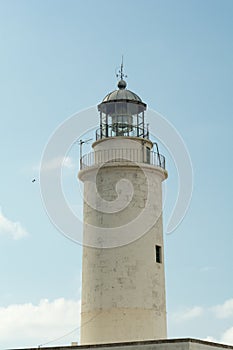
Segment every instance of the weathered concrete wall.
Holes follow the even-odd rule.
[[[99,140],[94,142],[92,146],[95,151],[103,150],[109,148],[113,149],[124,148],[136,148],[141,149],[142,145],[151,149],[152,149],[153,145],[153,143],[149,140],[136,137],[126,137],[116,136],[118,137],[113,137]]]
[[[99,169],[95,179],[98,192],[101,198],[110,203],[116,200],[119,194],[116,193],[116,184],[123,178],[131,183],[133,190],[133,195],[127,206],[123,209],[113,213],[102,212],[100,204],[95,210],[89,203],[89,198],[93,195],[91,185],[93,168],[80,172],[79,176],[84,183],[84,190],[87,203],[84,203],[84,242],[89,242],[90,229],[85,224],[109,229],[109,235],[111,235],[111,229],[119,227],[119,236],[121,232],[120,226],[134,221],[143,212],[143,222],[141,222],[141,234],[132,243],[118,247],[107,249],[84,247],[83,252],[81,333],[81,344],[94,344],[141,340],[166,338],[166,312],[163,244],[162,209],[162,181],[167,177],[163,170],[155,167],[143,165],[139,167],[128,164],[117,163]],[[155,249],[156,244],[161,247],[162,255],[162,263],[156,262]],[[143,229],[148,221],[154,222],[146,234]],[[149,194],[152,199],[147,207]]]
[[[141,138],[123,137],[113,137],[115,138],[110,138],[99,140],[93,143],[93,147],[95,154],[95,159],[97,163],[101,161],[105,162],[113,159],[113,158],[117,159],[121,158],[128,159],[133,162],[142,162],[146,161],[147,157],[147,149],[151,150],[153,146],[152,142]]]

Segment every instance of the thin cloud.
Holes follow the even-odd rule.
[[[15,304],[0,308],[0,342],[3,347],[25,347],[36,346],[47,343],[68,333],[77,327],[79,327],[80,301],[72,300],[67,300],[63,298],[59,298],[52,301],[43,298],[37,305],[31,303],[19,304]],[[66,344],[72,341],[77,341],[79,332],[78,328],[76,332],[61,340],[58,343]]]
[[[204,272],[205,273],[215,270],[215,267],[209,266],[204,266],[200,268],[200,272]]]
[[[209,336],[204,339],[202,339],[208,341],[222,344],[233,345],[233,327],[231,327],[225,331],[220,338],[221,339],[217,339],[212,336]]]
[[[68,169],[73,169],[75,166],[75,164],[72,158],[68,156],[66,157],[59,157],[59,156],[52,159],[48,162],[47,163],[43,162],[41,170],[46,171],[52,170],[56,169],[60,167]],[[35,170],[39,170],[41,165],[37,165],[34,169]]]
[[[194,306],[194,307],[186,309],[183,311],[175,313],[172,315],[172,319],[177,322],[183,322],[195,319],[199,317],[203,314],[203,308],[199,306]]]
[[[205,341],[219,343],[219,341],[213,337],[211,336],[207,336],[207,337],[203,339]]]
[[[14,239],[17,240],[25,237],[28,236],[28,232],[26,230],[21,224],[20,222],[16,222],[12,221],[3,215],[3,214],[0,210],[0,235],[4,235],[9,236]]]
[[[232,299],[226,300],[224,303],[213,307],[212,309],[215,314],[216,317],[219,318],[223,319],[225,318],[232,317],[233,315],[233,297]]]
[[[72,170],[76,168],[77,166],[77,161],[76,164],[73,158],[69,156],[65,157],[59,157],[59,156],[54,158],[47,162],[43,162],[43,163],[42,167],[40,162],[33,164],[25,166],[20,170],[23,174],[31,177],[31,180],[35,178],[39,178],[39,175],[40,171],[47,172],[55,170],[60,167],[63,170]]]
[[[230,328],[224,332],[222,337],[221,340],[222,343],[228,344],[232,345],[233,343],[233,327]]]

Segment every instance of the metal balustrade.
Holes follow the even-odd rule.
[[[91,152],[83,156],[80,160],[80,169],[84,169],[96,165],[102,165],[108,163],[124,162],[141,163],[149,164],[155,166],[165,169],[165,157],[157,152],[154,152],[146,148],[140,149],[128,149],[114,149],[100,150],[93,152]]]
[[[96,140],[98,140],[104,138],[122,136],[137,137],[149,139],[149,130],[142,127],[133,125],[129,125],[127,129],[123,130],[116,125],[104,125],[103,127],[96,130]]]

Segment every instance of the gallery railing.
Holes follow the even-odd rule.
[[[137,137],[149,139],[149,131],[147,126],[147,128],[139,127],[141,126],[129,125],[126,129],[122,129],[118,124],[112,125],[108,125],[104,124],[103,127],[96,130],[96,140],[102,139],[104,138],[122,136]]]
[[[100,150],[93,152],[91,152],[83,156],[80,160],[80,170],[95,165],[103,165],[107,163],[122,162],[144,163],[159,167],[165,169],[165,157],[159,153],[150,150],[146,149],[114,149]]]

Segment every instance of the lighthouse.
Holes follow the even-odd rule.
[[[146,123],[146,112],[147,106],[138,95],[128,89],[124,77],[122,64],[117,89],[106,95],[98,106],[99,124],[92,147],[92,152],[82,155],[78,177],[84,183],[83,242],[82,276],[81,328],[80,345],[112,343],[163,339],[167,337],[163,231],[162,212],[162,183],[167,177],[167,172],[165,168],[165,159],[159,152],[157,145],[150,140],[149,127]]]

